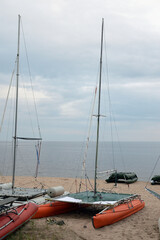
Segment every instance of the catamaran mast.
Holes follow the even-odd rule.
[[[103,45],[103,30],[104,24],[104,20],[102,17],[102,21],[101,38],[101,42],[100,59],[100,66],[99,83],[99,90],[98,103],[98,107],[97,124],[97,133],[96,146],[96,150],[95,165],[95,169],[94,186],[94,196],[96,195],[97,189],[97,183],[96,185],[97,177],[97,166],[98,156],[99,140],[99,131],[100,115],[100,109],[101,93],[101,83],[102,67],[102,61]]]
[[[12,193],[14,193],[14,187],[15,177],[15,173],[16,157],[16,153],[17,137],[17,120],[18,114],[17,116],[18,112],[18,92],[19,76],[19,55],[20,39],[20,20],[21,16],[19,14],[18,16],[18,38],[17,55],[17,66],[16,83],[16,101],[15,118],[15,122],[14,137],[13,136],[14,140],[14,147],[13,162],[13,166],[12,183]]]

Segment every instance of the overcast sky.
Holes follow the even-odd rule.
[[[106,50],[104,54],[104,63],[107,55],[108,77],[111,103],[117,130],[120,141],[160,141],[160,13],[160,0],[130,0],[126,1],[122,0],[48,0],[11,0],[0,0],[0,117],[1,119],[8,87],[13,69],[16,56],[17,46],[17,34],[18,14],[21,15],[32,79],[36,100],[36,104],[42,137],[44,140],[67,141],[78,141],[84,140],[87,130],[87,124],[97,78],[99,61],[101,21],[104,17],[105,25],[105,41]],[[26,69],[23,65],[24,48],[20,49],[20,69],[22,72],[24,82],[27,77]],[[23,118],[21,125],[21,129],[25,132],[28,127],[28,122]],[[23,105],[24,94],[20,90],[20,101],[23,107],[19,106],[20,112],[26,108]],[[21,45],[25,45],[21,37]],[[29,88],[27,93],[31,94]]]

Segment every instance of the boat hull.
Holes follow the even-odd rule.
[[[32,203],[27,203],[27,204],[19,206],[13,209],[11,209],[4,213],[0,215],[0,239],[4,239],[5,238],[11,233],[20,227],[25,223],[30,220],[31,217],[35,214],[38,209],[38,207],[36,204]]]
[[[108,183],[113,183],[117,182],[118,183],[123,183],[130,184],[136,182],[138,179],[137,175],[133,172],[118,172],[116,173],[112,173],[109,178],[105,180]]]
[[[65,213],[78,209],[80,207],[79,204],[63,202],[56,201],[54,202],[48,203],[40,205],[39,206],[38,210],[34,216],[32,217],[33,219],[47,217],[61,214]]]
[[[151,180],[151,184],[153,185],[160,184],[160,175],[155,175]]]
[[[121,204],[111,209],[106,210],[101,213],[99,213],[94,216],[93,215],[92,221],[94,228],[100,228],[104,226],[112,224],[125,218],[137,212],[142,209],[145,205],[144,201],[138,200],[133,200],[130,202]]]

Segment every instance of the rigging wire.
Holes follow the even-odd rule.
[[[24,33],[22,20],[21,19],[21,24],[22,28],[23,38],[25,49],[26,58],[28,67],[29,76],[31,84],[32,94],[33,96],[35,109],[37,122],[39,135],[41,139],[41,133],[39,121],[38,116],[38,112],[37,110],[35,97],[33,87],[33,82],[32,80],[30,67],[29,60],[27,52],[28,52],[27,50],[25,38],[25,34]]]
[[[104,36],[104,47],[105,51],[106,63],[106,71],[107,87],[108,96],[109,104],[109,109],[110,113],[111,113],[111,100],[109,84],[109,73],[108,58],[107,45],[107,41],[105,37],[105,33]],[[111,134],[111,140],[112,148],[113,164],[113,168],[116,169],[115,162],[114,148],[113,139],[113,129],[112,118],[112,114],[110,114],[109,113],[110,118]]]
[[[150,179],[151,179],[152,176],[154,171],[155,171],[155,169],[160,159],[160,154],[157,159],[154,167],[148,180],[148,182],[147,182],[145,187],[147,187],[148,184]]]
[[[23,86],[24,94],[26,99],[26,103],[28,111],[30,122],[32,130],[33,135],[35,138],[35,133],[33,125],[33,122],[31,116],[31,112],[29,107],[29,103],[26,90],[25,81],[24,83],[23,78],[21,78],[23,82]]]
[[[92,124],[93,114],[94,109],[95,105],[96,96],[97,92],[97,87],[96,85],[95,89],[93,102],[91,112],[89,124],[89,128],[88,131],[86,144],[84,156],[83,160],[82,169],[82,173],[81,180],[84,173],[85,173],[85,180],[87,177],[86,166],[86,162],[88,151],[89,144],[90,138],[90,133]]]
[[[26,58],[27,62],[29,75],[31,86],[32,93],[33,97],[35,110],[37,123],[39,135],[40,138],[42,138],[41,135],[41,131],[38,117],[38,113],[36,103],[34,91],[33,87],[33,83],[32,79],[30,66],[29,61],[28,53],[26,44],[24,31],[23,26],[22,20],[21,19],[21,24],[22,28],[23,38],[25,49]],[[35,146],[35,147],[37,155],[37,163],[35,175],[35,178],[37,178],[38,174],[38,168],[40,161],[39,162],[40,156],[40,154],[42,141],[38,141],[37,145],[36,143]]]
[[[88,189],[87,184],[87,178],[89,183],[89,178],[87,173],[88,171],[86,169],[86,161],[88,156],[88,152],[89,144],[91,138],[90,136],[92,124],[92,121],[94,108],[96,97],[97,88],[98,80],[98,72],[97,70],[96,86],[95,84],[94,91],[94,95],[92,95],[91,105],[90,109],[89,113],[90,112],[88,119],[87,129],[88,129],[87,137],[85,137],[85,140],[83,142],[83,148],[81,150],[81,155],[80,159],[82,160],[81,165],[81,175],[79,185],[79,193],[81,189],[81,187],[83,184],[83,176],[85,180],[86,190]],[[80,167],[78,163],[77,172],[77,173],[74,181],[71,187],[71,189],[75,181],[77,184],[78,172]],[[83,153],[82,155],[82,151],[83,149]],[[83,158],[82,156],[83,154]],[[90,183],[89,184],[90,186]]]
[[[5,172],[5,174],[8,174],[9,166],[8,164],[4,164],[6,163],[6,158],[8,153],[7,149],[8,151],[8,146],[6,146],[11,144],[6,141],[8,141],[8,137],[9,131],[10,122],[11,116],[10,118],[12,107],[12,105],[10,106],[9,111],[9,115],[7,123],[7,130],[5,135],[5,139],[4,144],[5,142],[4,150],[4,154],[5,152],[2,163],[1,164],[1,169],[3,172],[3,176]],[[11,87],[12,87],[14,75],[16,67],[17,59],[17,57],[14,64],[14,66],[11,76],[10,83],[9,85],[6,99],[3,112],[1,122],[0,128],[0,132],[2,132],[2,129],[5,117],[8,104],[10,95],[11,93],[13,96],[13,92]],[[12,129],[13,131],[13,127],[14,121],[12,121]],[[11,105],[12,104],[13,104],[13,101],[11,101]],[[5,170],[6,168],[6,172]],[[11,98],[12,100],[12,97]]]
[[[89,121],[88,132],[86,140],[84,144],[82,145],[86,145],[82,147],[85,148],[84,151],[83,155],[83,159],[81,167],[82,168],[81,171],[81,175],[79,185],[79,193],[81,189],[82,184],[83,185],[82,181],[83,183],[83,178],[85,179],[86,185],[86,191],[87,189],[87,179],[88,177],[86,167],[86,163],[88,152],[90,137],[91,126],[92,121],[93,113],[95,102],[96,94],[97,90],[97,86],[96,85],[93,98],[91,102],[92,102],[90,112],[91,112],[90,117],[88,121]],[[78,165],[77,174],[78,175],[79,170],[79,166]],[[78,178],[76,175],[75,181],[77,184],[77,178]],[[82,155],[81,158],[82,160]]]
[[[12,81],[14,76],[16,66],[17,60],[17,58],[16,58],[14,67],[11,77],[9,86],[6,100],[3,113],[0,126],[0,133],[3,125],[3,123],[4,119],[7,106],[9,97],[10,91],[12,85]]]
[[[121,154],[120,154],[124,169],[126,172],[126,170],[123,154],[120,142],[120,140],[117,127],[115,119],[113,112],[111,98],[110,89],[109,72],[108,59],[107,44],[107,40],[105,38],[105,33],[104,36],[104,41],[105,47],[104,45],[106,60],[106,72],[107,88],[109,104],[110,120],[111,130],[112,148],[113,164],[114,169],[116,169],[115,158],[114,150],[114,146],[113,129],[113,124],[114,122],[114,126],[118,142],[119,148]]]
[[[104,38],[105,42],[105,46],[106,62],[106,72],[107,84],[107,88],[109,103],[109,107],[110,113],[112,108],[111,103],[111,99],[109,85],[109,78],[108,57],[106,44],[106,40]],[[112,151],[113,161],[114,169],[116,168],[115,163],[115,155],[114,150],[113,135],[113,123],[114,122],[115,125],[115,119],[113,118],[113,122],[112,123],[112,114],[110,114],[110,118],[111,132],[111,136],[112,142],[111,140],[112,146]],[[86,156],[84,155],[83,165],[83,169],[85,169],[85,162],[87,155]],[[88,139],[86,143],[86,150],[88,150],[88,142],[89,138],[87,137]],[[119,140],[117,129],[116,127],[116,131],[118,139]],[[89,136],[90,134],[90,127],[89,129]],[[92,121],[92,116],[90,122],[91,123]],[[121,147],[120,150],[121,152]],[[85,154],[87,154],[86,152]],[[105,37],[105,34],[104,35]],[[104,131],[103,132],[104,134]],[[123,163],[124,165],[124,162]]]
[[[22,26],[23,36],[23,37],[25,48],[25,50],[27,62],[29,74],[31,86],[32,94],[33,95],[35,111],[36,115],[36,119],[38,127],[38,130],[40,138],[41,138],[41,134],[39,122],[38,115],[37,111],[35,98],[34,94],[32,81],[30,68],[28,56],[27,51],[25,40],[23,28]],[[0,126],[0,133],[2,130],[2,128],[5,116],[8,103],[9,97],[11,91],[12,81],[13,83],[13,78],[14,76],[17,63],[17,56],[16,58],[14,68],[12,73],[10,82],[8,91],[3,113]],[[40,157],[41,142],[39,143],[38,141],[38,156]],[[9,122],[10,119],[11,107],[10,110],[8,121],[7,136],[7,140],[8,138]],[[12,127],[12,137],[13,135],[13,128],[14,122],[15,120],[13,116]],[[6,153],[8,153],[8,150],[9,149],[5,150],[5,155],[4,159],[4,161],[6,157]],[[13,152],[13,140],[12,143],[11,152]],[[7,170],[7,172],[9,168],[10,171],[10,164],[7,164],[8,167]],[[7,141],[6,139],[6,145],[5,149],[7,148]],[[36,170],[37,174],[38,172],[38,167]],[[33,133],[35,133],[34,132],[32,129]],[[25,94],[26,96],[26,91]],[[28,105],[28,100],[27,103]],[[17,143],[18,145],[18,140]],[[22,155],[21,158],[23,157]],[[33,125],[32,128],[33,129]],[[27,97],[26,98],[27,100]],[[13,101],[12,102],[13,104]],[[14,106],[13,108],[14,109]],[[10,125],[11,127],[11,124]],[[4,171],[4,168],[3,169]]]

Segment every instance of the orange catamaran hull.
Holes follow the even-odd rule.
[[[105,210],[107,211],[101,211],[103,212],[99,213],[94,216],[93,215],[92,221],[94,228],[100,228],[104,226],[112,224],[129,216],[137,212],[142,209],[145,205],[144,201],[138,200],[133,200],[130,202],[121,204],[111,209]]]
[[[61,214],[69,212],[75,210],[79,208],[79,205],[74,203],[60,202],[56,201],[56,202],[47,203],[42,205],[39,205],[38,211],[36,213],[32,218],[34,219],[36,218],[40,218],[52,216]]]

